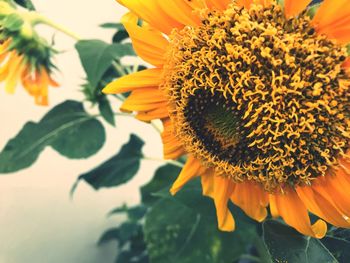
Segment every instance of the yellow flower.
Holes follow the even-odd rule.
[[[314,17],[310,17],[306,9],[312,0],[284,0],[284,7],[272,0],[175,0],[171,1],[151,0],[118,0],[131,11],[121,19],[131,38],[135,49],[139,56],[156,67],[123,77],[110,84],[104,89],[105,93],[133,92],[122,105],[121,110],[138,112],[136,117],[144,122],[160,118],[164,123],[163,141],[165,158],[175,159],[187,153],[187,162],[171,189],[174,195],[186,182],[200,175],[204,195],[211,197],[215,202],[219,229],[231,232],[235,227],[234,217],[227,207],[229,200],[242,208],[246,214],[259,222],[266,218],[268,205],[273,217],[281,216],[286,223],[305,235],[322,238],[328,230],[325,221],[339,227],[350,227],[350,158],[349,154],[350,140],[350,70],[350,60],[345,46],[350,42],[350,2],[346,0],[325,0]],[[312,224],[308,212],[321,218]],[[140,27],[139,18],[144,22]]]
[[[27,92],[35,98],[35,103],[39,105],[48,105],[48,86],[58,87],[58,85],[50,76],[51,71],[50,68],[50,63],[48,62],[48,58],[44,59],[39,59],[33,54],[20,52],[15,48],[11,48],[12,41],[9,39],[3,42],[0,46],[0,82],[6,82],[5,87],[6,92],[10,93],[14,93],[17,84],[20,81]]]

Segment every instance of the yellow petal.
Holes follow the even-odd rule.
[[[147,104],[163,102],[167,102],[167,99],[162,91],[158,88],[144,88],[142,89],[134,90],[131,94],[127,99],[128,103],[131,104]]]
[[[165,108],[167,107],[167,103],[166,102],[148,103],[138,103],[140,104],[135,103],[135,101],[130,102],[128,99],[122,104],[121,109],[123,112],[131,112],[135,111],[140,112],[144,111],[146,112],[156,110],[160,108]]]
[[[350,188],[350,184],[349,180],[342,169],[341,169],[336,172],[336,175],[330,175],[325,178],[318,178],[318,183],[313,185],[313,189],[323,196],[326,199],[331,201],[334,206],[345,216],[350,217],[350,201],[349,196]]]
[[[174,195],[189,181],[194,178],[198,176],[200,176],[203,171],[203,167],[202,165],[197,159],[190,155],[186,163],[177,179],[172,186],[170,190],[171,194]]]
[[[38,89],[38,93],[34,94],[35,99],[35,103],[38,105],[44,106],[48,105],[48,93],[49,81],[49,77],[47,71],[44,67],[41,67],[41,68],[37,70],[35,74],[36,76],[36,81]]]
[[[273,0],[253,0],[254,3],[259,5],[259,4],[265,7],[267,7],[271,5]]]
[[[311,224],[307,209],[294,190],[290,189],[287,193],[283,194],[276,194],[276,202],[278,211],[280,215],[284,220],[287,224],[291,226],[303,234],[317,238],[323,238],[327,231],[327,227],[326,223],[322,220],[317,220],[312,226]]]
[[[276,196],[272,194],[269,194],[269,204],[270,212],[272,216],[272,217],[276,218],[280,216],[279,212],[278,211],[276,200]]]
[[[228,202],[234,188],[234,184],[232,180],[228,178],[225,178],[221,176],[214,176],[214,192],[213,196],[217,214],[218,224],[219,229],[223,231],[233,231],[235,228],[235,222],[233,217],[228,207]]]
[[[342,66],[347,72],[350,71],[350,57],[348,57],[345,61]]]
[[[162,80],[161,78],[162,70],[163,69],[156,68],[152,69],[148,69],[124,76],[112,82],[106,86],[103,90],[104,93],[109,94],[114,94],[127,92],[142,88],[149,87],[157,87],[161,84]]]
[[[340,44],[345,44],[350,42],[350,25],[349,27],[350,19],[350,2],[347,0],[339,0],[335,1],[331,0],[325,0],[317,12],[312,22],[318,33],[321,34],[327,35],[329,38],[337,40]]]
[[[22,56],[14,55],[10,61],[8,62],[9,66],[8,71],[8,75],[6,79],[6,83],[5,88],[6,92],[10,93],[14,93],[16,85],[23,70],[25,65],[21,62],[23,62],[23,58]]]
[[[7,77],[9,74],[9,70],[10,66],[9,61],[3,65],[0,69],[0,81],[4,81]]]
[[[5,59],[10,55],[8,54],[10,53],[6,52],[1,53],[0,51],[0,62],[1,64],[4,60],[5,62]]]
[[[11,42],[9,39],[7,40],[1,44],[0,45],[0,54],[4,54],[8,53],[8,48]]]
[[[130,96],[125,100],[121,107],[122,112],[123,111],[148,111],[155,110],[155,109],[167,107],[167,101],[162,91],[161,91],[157,88],[144,88],[142,89],[136,90],[132,92]]]
[[[161,8],[164,12],[175,20],[179,22],[184,25],[193,26],[198,26],[201,22],[199,17],[193,12],[193,8],[186,3],[189,1],[181,0],[174,0],[170,1],[158,0],[158,3]]]
[[[208,169],[201,177],[201,183],[202,187],[203,195],[206,196],[213,198],[214,198],[215,190],[214,184],[215,182],[215,171],[214,173],[213,169]]]
[[[146,122],[152,121],[152,120],[168,118],[169,116],[169,115],[166,103],[163,107],[159,107],[159,106],[155,109],[154,110],[146,111],[139,112],[135,117],[136,117],[136,119]]]
[[[173,28],[182,28],[184,25],[175,20],[161,8],[159,4],[159,0],[116,0],[121,4],[126,7],[134,13],[143,20],[145,21],[162,32],[166,34],[170,34]]]
[[[53,79],[52,79],[51,75],[49,78],[49,82],[50,86],[55,87],[59,87],[60,85],[58,82]]]
[[[250,9],[251,4],[253,3],[259,5],[261,5],[265,7],[270,6],[273,0],[236,0],[236,5],[243,7],[247,8],[245,9]]]
[[[284,0],[284,2],[285,14],[287,18],[293,17],[299,15],[302,11],[306,9],[309,4],[310,4],[311,0]]]
[[[266,218],[267,214],[266,206],[268,205],[267,195],[260,185],[255,184],[257,183],[249,182],[244,182],[242,183],[237,183],[231,197],[232,202],[233,202],[243,210],[247,215],[260,222]]]
[[[336,226],[341,227],[348,228],[350,225],[350,223],[346,221],[341,213],[334,207],[332,203],[315,191],[312,190],[312,187],[306,186],[304,187],[298,187],[296,190],[298,195],[309,211],[325,220],[330,223]]]
[[[159,31],[153,30],[149,27],[142,27],[138,26],[138,17],[132,13],[128,13],[123,16],[121,21],[127,30],[132,41],[133,46],[137,54],[143,59],[153,65],[161,67],[164,63],[165,58],[164,57],[165,52],[168,45],[168,42]]]
[[[28,65],[24,70],[21,77],[21,81],[23,86],[27,92],[31,95],[33,95],[37,93],[38,87],[36,83],[33,79],[30,72],[30,68]]]
[[[215,8],[221,10],[225,10],[227,7],[229,3],[230,5],[231,1],[232,0],[206,0],[207,6],[210,8]]]
[[[253,0],[236,0],[236,4],[239,6],[244,7],[247,9],[249,9],[251,4],[252,4]]]
[[[183,155],[185,152],[185,150],[182,145],[176,137],[174,133],[174,129],[170,119],[168,118],[163,120],[163,124],[164,130],[161,135],[163,144],[163,150],[164,158],[167,159],[176,159]]]
[[[206,0],[184,0],[188,6],[189,5],[192,9],[193,7],[193,10],[199,10],[204,9],[208,7],[205,1]]]
[[[345,158],[339,158],[338,161],[341,168],[343,169],[344,173],[346,173],[349,178],[350,176],[350,160]],[[349,62],[350,64],[350,60],[348,57]],[[347,153],[348,155],[350,154],[348,153]]]

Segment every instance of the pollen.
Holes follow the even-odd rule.
[[[258,182],[269,192],[279,191],[288,185],[293,187],[310,184],[315,178],[325,175],[330,167],[337,165],[337,158],[344,155],[349,148],[350,136],[350,76],[341,68],[347,54],[346,48],[321,35],[317,35],[306,13],[290,19],[286,18],[280,6],[276,4],[266,7],[253,4],[249,10],[230,4],[226,10],[201,10],[202,20],[199,26],[188,26],[180,30],[174,29],[170,37],[170,46],[166,54],[167,62],[164,71],[162,88],[168,97],[170,116],[174,124],[174,133],[183,144],[186,150],[201,160],[203,164],[214,169],[220,175],[231,178],[236,182],[250,180]]]

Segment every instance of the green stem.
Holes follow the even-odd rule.
[[[138,71],[139,67],[139,64],[137,63],[135,63],[133,67],[132,73],[133,72],[134,73]]]
[[[121,94],[113,94],[119,101],[124,102],[125,101],[125,97]]]
[[[160,127],[159,126],[155,121],[151,121],[150,123],[153,128],[160,134],[162,133],[162,128]]]
[[[120,75],[120,76],[124,76],[128,74],[127,73],[121,65],[115,61],[113,61],[112,64],[113,66]]]
[[[80,41],[82,38],[75,33],[63,26],[51,20],[44,16],[40,15],[36,13],[36,15],[33,15],[32,23],[35,25],[36,24],[45,24],[59,31],[76,40],[76,41]],[[30,12],[33,13],[35,12]]]

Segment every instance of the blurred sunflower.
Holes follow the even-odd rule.
[[[265,220],[268,205],[273,217],[281,216],[285,222],[303,234],[319,238],[323,237],[328,229],[325,221],[339,227],[350,227],[350,160],[349,156],[350,128],[350,65],[346,45],[350,40],[350,2],[346,0],[325,0],[314,17],[308,6],[311,0],[284,0],[283,5],[271,0],[176,0],[172,1],[150,0],[118,0],[131,11],[121,19],[131,38],[135,49],[139,56],[156,67],[122,77],[104,88],[105,93],[133,92],[122,105],[121,110],[138,112],[136,117],[144,122],[160,118],[164,123],[163,141],[165,158],[175,159],[187,153],[187,162],[170,191],[174,195],[185,183],[200,175],[204,195],[211,197],[215,202],[219,229],[231,232],[235,227],[234,219],[228,207],[229,200],[242,208],[246,214],[258,221]],[[322,218],[312,223],[308,211]]]
[[[52,71],[52,65],[49,60],[48,49],[38,50],[32,48],[23,52],[19,50],[24,46],[12,47],[13,40],[7,39],[0,46],[0,82],[5,81],[5,90],[9,93],[14,93],[16,85],[20,82],[28,93],[35,98],[35,103],[39,105],[48,105],[48,86],[59,87],[58,83],[53,80],[50,75]],[[46,55],[40,59],[40,53],[44,52]]]
[[[0,1],[0,82],[5,82],[5,90],[9,93],[14,93],[16,86],[20,82],[28,93],[35,98],[36,105],[48,105],[48,86],[58,87],[58,85],[51,77],[52,71],[55,67],[50,60],[55,52],[45,39],[41,38],[35,30],[34,26],[41,22],[40,17],[37,13],[18,10],[16,5],[12,2]]]

